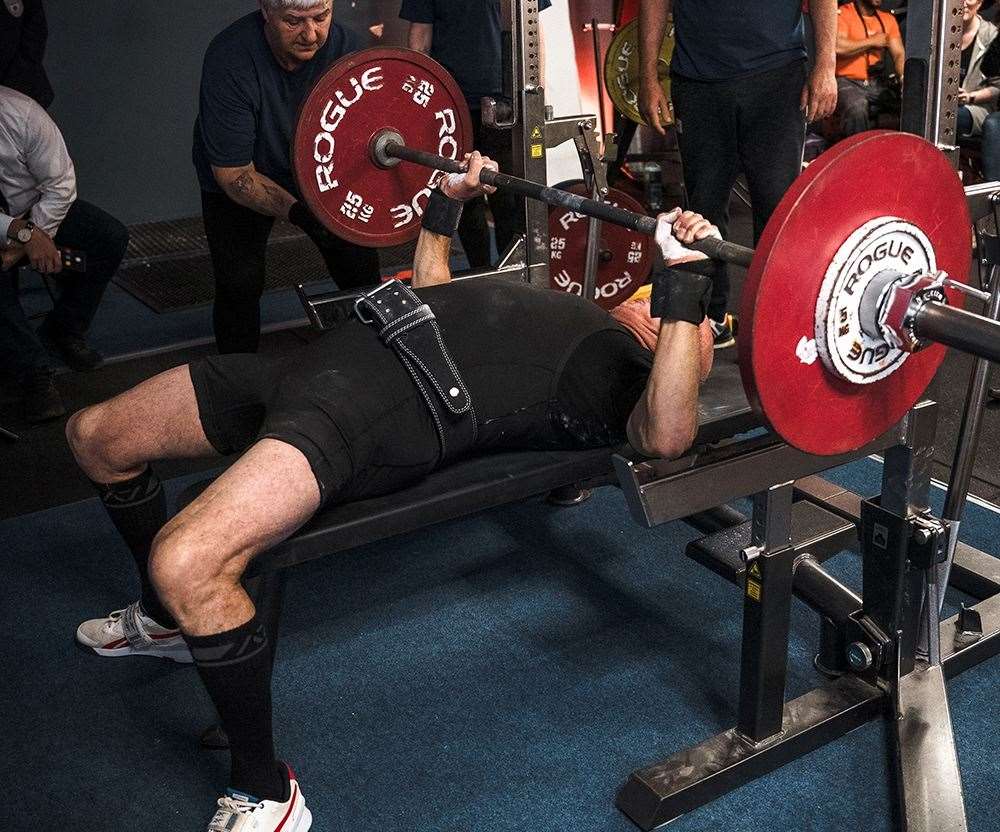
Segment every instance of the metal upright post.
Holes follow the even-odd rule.
[[[545,112],[544,91],[541,85],[542,74],[538,10],[538,0],[502,0],[502,24],[505,28],[505,40],[509,40],[514,122],[511,132],[513,147],[513,175],[538,183],[546,183],[547,175],[545,133]],[[526,199],[524,210],[526,234],[525,257],[529,280],[533,285],[548,286],[550,245],[548,230],[548,206],[539,200]]]
[[[786,678],[790,606],[792,593],[794,551],[791,546],[792,483],[787,481],[754,495],[751,547],[747,552],[747,569],[745,582],[739,704],[737,732],[753,743],[758,743],[781,732]]]
[[[930,638],[930,663],[916,661],[916,637],[922,608],[929,626],[937,636],[939,632],[937,596],[939,588],[936,577],[936,547],[932,524],[920,519],[928,512],[932,453],[935,428],[934,407],[912,410],[905,441],[886,453],[880,504],[867,501],[862,508],[862,550],[864,561],[864,609],[885,633],[897,633],[895,663],[881,670],[893,693],[895,742],[893,747],[903,832],[964,832],[967,828],[963,793],[944,676],[936,638]]]
[[[948,154],[956,168],[958,160],[957,135],[957,121],[963,0],[910,0],[907,7],[906,32],[906,58],[901,120],[901,129],[925,137]]]

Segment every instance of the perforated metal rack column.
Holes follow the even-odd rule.
[[[907,6],[906,33],[906,57],[901,120],[901,129],[924,137],[942,149],[958,167],[957,122],[963,0],[910,0]]]
[[[510,44],[510,75],[515,122],[511,132],[513,147],[513,175],[538,183],[546,184],[545,112],[544,91],[541,85],[542,76],[538,0],[502,0],[502,24],[505,28],[505,42]],[[524,208],[526,233],[525,256],[528,278],[532,284],[545,287],[549,286],[549,256],[548,207],[538,200],[526,199]]]

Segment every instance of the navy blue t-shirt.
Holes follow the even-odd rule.
[[[727,80],[781,67],[805,58],[804,29],[801,0],[673,0],[673,18],[675,30],[675,45],[671,66],[671,73],[690,79],[708,81]]]
[[[358,46],[353,35],[336,23],[331,24],[328,40],[312,59],[294,71],[287,71],[279,65],[265,38],[263,15],[254,11],[236,21],[214,38],[206,51],[201,80],[199,113],[194,130],[193,159],[201,187],[204,191],[221,192],[210,167],[237,167],[253,163],[256,169],[296,196],[300,197],[291,169],[290,150],[300,105],[322,73],[334,62]]]
[[[433,24],[433,32],[430,56],[443,65],[456,80],[473,111],[480,110],[480,99],[485,96],[498,96],[502,91],[502,66],[500,8],[500,0],[403,0],[399,17],[412,23]],[[539,0],[539,11],[551,7],[551,0]]]

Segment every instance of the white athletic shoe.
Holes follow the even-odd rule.
[[[226,796],[219,799],[217,810],[209,824],[207,832],[307,832],[312,824],[312,814],[305,804],[294,773],[289,766],[290,798],[284,802],[266,800],[260,801],[251,796],[228,790]]]
[[[141,614],[138,601],[124,609],[112,612],[106,618],[86,620],[77,629],[76,638],[78,642],[101,656],[115,656],[145,655],[169,658],[176,662],[191,663],[193,659],[179,629],[164,628],[152,619]]]

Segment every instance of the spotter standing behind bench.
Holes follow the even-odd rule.
[[[222,355],[170,370],[113,399],[75,414],[66,428],[81,469],[95,482],[111,518],[133,552],[142,580],[142,599],[124,610],[81,624],[76,638],[102,656],[152,654],[195,663],[229,737],[232,760],[230,786],[208,830],[305,832],[312,820],[292,772],[275,755],[272,736],[270,638],[240,580],[253,557],[296,532],[325,502],[355,500],[399,490],[460,456],[497,449],[591,448],[631,441],[636,449],[655,456],[679,456],[696,436],[698,385],[711,363],[711,335],[703,320],[711,286],[706,276],[663,270],[655,281],[652,301],[623,304],[612,315],[574,295],[484,277],[447,285],[449,248],[464,202],[490,190],[478,182],[481,168],[493,163],[474,152],[465,173],[443,177],[425,212],[414,265],[413,291],[394,281],[358,300],[359,315],[289,356]],[[167,523],[163,487],[148,465],[151,460],[238,453],[243,455],[188,507]],[[667,264],[702,258],[681,244],[718,232],[697,214],[664,214],[658,238]]]

